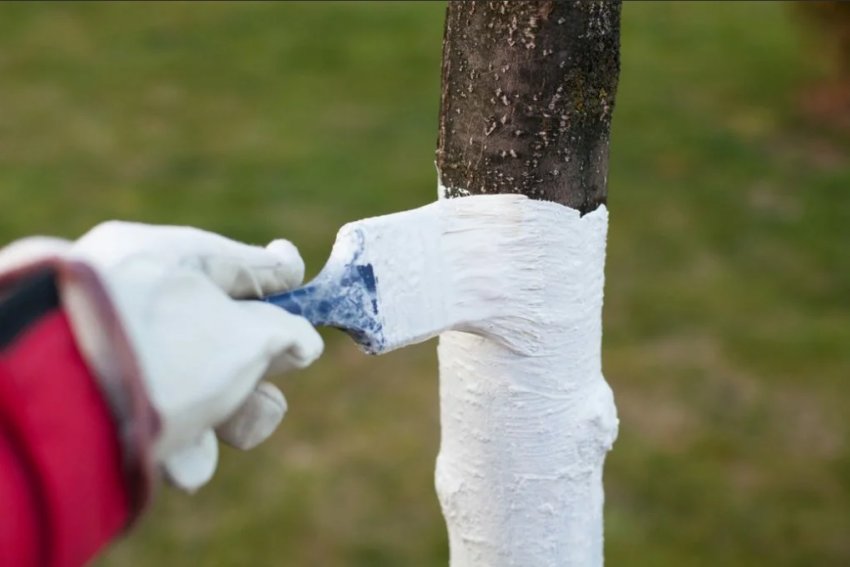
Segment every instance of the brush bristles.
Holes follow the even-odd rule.
[[[607,213],[604,207],[581,218],[578,211],[554,203],[531,200],[522,195],[504,194],[442,200],[415,210],[363,220],[349,225],[349,230],[357,230],[363,239],[363,261],[372,265],[376,281],[378,313],[381,331],[381,346],[372,352],[383,352],[428,339],[450,329],[484,334],[520,353],[535,354],[540,343],[539,336],[553,325],[568,325],[572,316],[547,305],[545,273],[552,273],[551,267],[542,268],[554,258],[585,258],[603,252]],[[600,230],[576,230],[578,224],[596,223]],[[582,266],[561,266],[565,277]],[[596,235],[591,243],[581,235]]]

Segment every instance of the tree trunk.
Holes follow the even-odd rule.
[[[558,202],[586,213],[605,203],[610,128],[619,71],[619,41],[620,1],[492,1],[449,1],[443,46],[442,85],[437,164],[447,196],[495,193],[521,193],[533,198]]]
[[[601,312],[607,218],[606,188],[611,119],[619,71],[620,1],[449,2],[443,47],[442,88],[437,159],[441,198],[512,192],[562,204],[506,210],[506,220],[517,223],[517,234],[539,234],[539,265],[529,277],[529,307],[523,318],[535,328],[532,352],[517,352],[487,337],[469,332],[448,332],[440,336],[441,447],[437,462],[436,487],[448,528],[452,567],[602,565],[602,464],[616,434],[617,422],[613,399],[601,372]],[[493,301],[517,301],[503,296],[494,288]],[[540,217],[524,216],[540,209]]]

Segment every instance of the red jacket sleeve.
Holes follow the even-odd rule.
[[[34,315],[14,336],[0,336],[0,567],[76,567],[84,564],[127,524],[129,505],[121,463],[121,451],[110,413],[75,344],[65,314],[57,306]],[[0,327],[8,327],[7,322],[0,319]]]

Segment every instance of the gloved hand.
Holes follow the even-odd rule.
[[[239,301],[288,290],[302,282],[304,267],[296,249],[288,241],[275,241],[265,249],[232,241],[220,236],[188,227],[160,227],[111,221],[98,226],[73,244],[41,239],[20,241],[0,254],[0,271],[19,268],[21,264],[51,257],[60,267],[60,294],[82,353],[100,379],[114,412],[133,404],[126,392],[115,392],[115,375],[137,372],[147,398],[159,419],[159,428],[153,436],[152,458],[164,467],[174,485],[193,491],[208,481],[215,469],[218,451],[214,429],[222,440],[241,448],[251,448],[269,436],[285,414],[286,406],[282,393],[262,378],[310,364],[322,351],[322,340],[307,320],[260,301]],[[122,355],[118,335],[126,336],[131,357]],[[86,277],[80,266],[93,268],[96,278]]]

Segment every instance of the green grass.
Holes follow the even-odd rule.
[[[824,68],[804,47],[793,12],[777,3],[627,3],[623,15],[623,70],[615,115],[610,177],[611,222],[606,295],[604,368],[617,396],[622,431],[606,466],[606,552],[609,565],[845,565],[850,563],[850,463],[848,405],[850,394],[850,177],[847,134],[818,130],[798,117],[795,92]],[[0,13],[0,241],[40,232],[75,237],[97,222],[114,217],[150,222],[192,224],[258,244],[284,235],[300,246],[313,273],[325,258],[337,227],[345,221],[423,204],[436,196],[433,161],[439,94],[442,3],[396,4],[93,4],[4,4]],[[99,566],[444,565],[449,551],[431,477],[439,433],[435,355],[432,343],[378,358],[364,358],[345,339],[328,332],[327,355],[312,368],[283,380],[291,410],[283,428],[262,448],[248,455],[225,449],[217,479],[193,498],[165,489],[133,535],[111,548]]]

